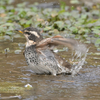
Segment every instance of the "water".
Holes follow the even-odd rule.
[[[72,57],[71,61],[73,62],[72,66],[73,66],[71,70],[72,76],[73,78],[74,76],[75,75],[80,71],[80,68],[81,70],[83,65],[84,65],[86,57],[87,57],[87,54],[89,50],[90,49],[86,48],[87,47],[83,44],[81,44],[79,43],[77,47],[76,45],[76,49],[74,53],[72,53]],[[76,61],[77,61],[77,62],[76,63]]]
[[[4,40],[0,42],[0,93],[1,97],[6,97],[19,95],[23,98],[21,99],[20,100],[54,100],[77,100],[100,100],[100,61],[98,60],[92,59],[95,57],[99,57],[100,59],[100,56],[95,55],[91,55],[91,52],[97,52],[95,47],[91,44],[88,47],[92,46],[91,47],[85,56],[78,57],[80,62],[78,66],[77,62],[76,64],[79,68],[81,62],[82,69],[78,72],[78,75],[74,75],[74,77],[73,77],[70,75],[57,75],[56,77],[52,75],[34,75],[32,71],[31,70],[27,70],[26,67],[27,67],[25,59],[23,55],[23,49],[21,53],[17,54],[14,53],[15,50],[19,50],[21,46],[22,47],[24,48],[24,45],[20,45],[18,44],[23,44],[25,43],[25,39],[20,37],[21,38],[15,38],[14,37],[13,42],[9,40]],[[63,52],[65,51],[58,52],[61,56],[65,57],[66,60],[70,60],[68,59],[71,58],[70,61],[73,61],[74,61],[76,56],[72,59],[72,52],[68,50],[68,52]],[[5,48],[9,48],[10,52],[7,53],[7,57],[6,57],[4,52]],[[29,84],[33,87],[30,89],[26,89],[24,85]],[[85,60],[88,63],[84,63],[84,66],[83,63]],[[19,99],[18,98],[14,100],[19,100]],[[83,62],[82,61],[83,58]]]

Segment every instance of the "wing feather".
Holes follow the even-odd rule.
[[[72,39],[64,38],[62,36],[58,35],[51,38],[48,38],[44,39],[40,42],[38,43],[37,48],[45,47],[45,46],[49,47],[61,45],[68,47],[72,49],[75,49],[76,47],[77,44],[78,46],[78,42],[77,41]]]

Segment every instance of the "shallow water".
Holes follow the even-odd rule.
[[[18,50],[21,48],[23,52],[24,45],[21,44],[25,42],[25,39],[21,38],[15,38],[14,37],[13,42],[8,40],[6,41],[4,41],[4,40],[0,42],[0,93],[1,97],[7,97],[11,96],[20,95],[22,96],[22,100],[54,100],[78,100],[100,100],[100,63],[99,61],[100,59],[94,59],[95,57],[100,58],[100,56],[96,55],[91,55],[90,51],[91,52],[97,52],[95,47],[91,44],[91,47],[88,53],[88,55],[86,61],[86,62],[83,67],[79,73],[80,74],[73,77],[70,75],[59,75],[55,77],[56,76],[48,75],[34,75],[31,70],[26,69],[27,67],[25,60],[25,59],[22,52],[18,54],[13,53],[15,52],[13,51]],[[58,53],[67,59],[71,58],[71,54],[69,51],[67,52],[62,51]],[[10,49],[10,53],[9,51],[6,58],[4,51],[5,48],[9,48]],[[25,89],[24,85],[28,84],[32,85],[32,88],[30,89]],[[19,89],[17,90],[16,91],[16,86]],[[15,99],[10,99],[13,100]],[[2,88],[3,86],[3,90]],[[12,88],[13,86],[13,90]]]

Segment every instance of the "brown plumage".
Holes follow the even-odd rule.
[[[71,73],[71,64],[70,64],[65,60],[55,53],[53,51],[53,47],[60,45],[66,46],[74,50],[77,49],[78,43],[76,40],[64,38],[63,37],[59,35],[49,38],[43,39],[42,35],[40,34],[39,30],[36,30],[38,29],[32,27],[28,27],[23,30],[17,30],[21,33],[23,33],[26,38],[27,42],[26,43],[25,54],[24,52],[26,60],[26,61],[28,65],[28,67],[34,71],[34,73],[41,74],[51,74],[55,75],[63,73]]]

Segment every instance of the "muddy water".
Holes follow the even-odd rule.
[[[90,55],[90,52],[97,52],[93,45],[91,47],[87,57],[85,65],[83,67],[80,72],[78,76],[73,77],[70,75],[59,75],[55,77],[56,76],[48,75],[34,75],[31,70],[28,70],[27,67],[24,57],[22,52],[18,54],[15,54],[14,51],[16,50],[20,50],[20,48],[23,52],[24,46],[21,44],[24,44],[25,40],[24,38],[14,38],[13,41],[7,40],[6,41],[2,40],[0,43],[0,93],[1,97],[6,97],[18,95],[21,95],[22,99],[23,100],[65,100],[100,100],[100,63],[98,59],[93,59],[96,57],[100,58],[100,56],[94,55]],[[66,59],[70,57],[71,57],[69,51],[67,52],[60,52],[60,55],[66,55]],[[9,48],[10,50],[7,55],[7,58],[5,55],[4,50],[5,48]],[[31,89],[27,89],[24,87],[27,84],[33,85]],[[10,99],[13,100],[17,100],[18,98],[16,99]]]

